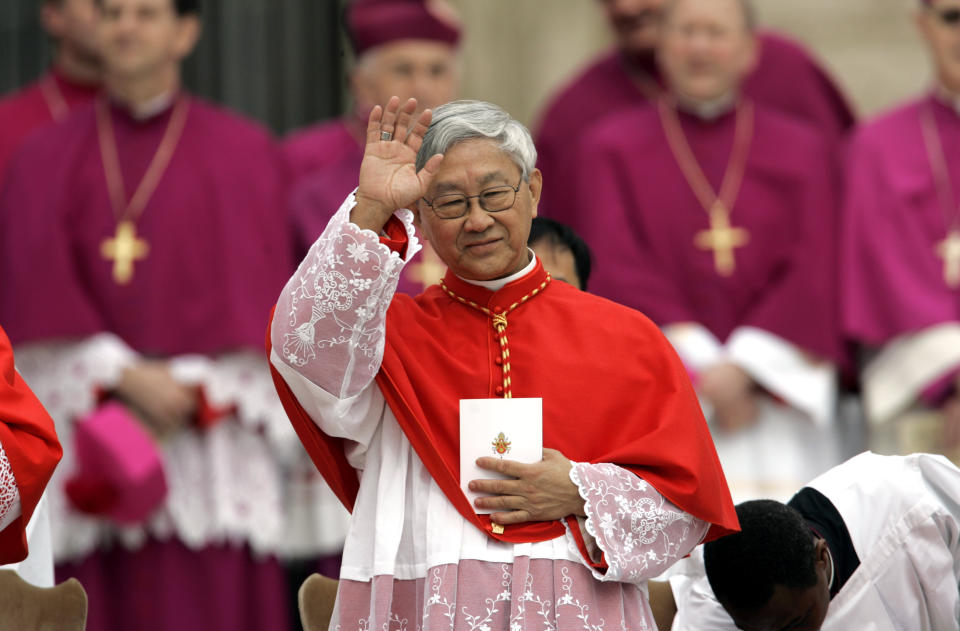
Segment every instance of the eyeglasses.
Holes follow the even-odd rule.
[[[517,193],[523,181],[523,175],[515,187],[505,185],[488,188],[475,195],[468,196],[459,193],[447,194],[435,197],[432,201],[422,198],[423,202],[427,204],[440,219],[456,219],[465,216],[468,212],[470,199],[476,198],[481,208],[488,213],[494,213],[504,211],[512,207],[515,201]]]
[[[955,26],[960,25],[960,8],[950,8],[941,10],[931,9],[932,11],[943,24],[951,26]]]

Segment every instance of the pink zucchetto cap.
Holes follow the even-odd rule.
[[[393,41],[405,39],[419,39],[437,41],[456,46],[460,38],[461,30],[452,11],[432,0],[352,0],[345,10],[345,23],[356,55],[359,56],[371,49]]]
[[[101,516],[123,524],[137,524],[148,518],[164,501],[167,491],[162,455],[155,441],[125,407],[112,400],[78,421],[74,433],[74,447],[77,465],[76,470],[66,484],[66,494],[74,508],[84,513]]]

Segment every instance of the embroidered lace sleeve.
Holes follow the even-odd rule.
[[[0,530],[4,529],[16,520],[21,515],[21,508],[19,492],[10,464],[2,445],[0,445]]]
[[[587,517],[581,527],[587,531],[588,548],[594,547],[603,553],[608,569],[603,573],[591,568],[597,580],[639,583],[655,577],[689,553],[704,537],[709,527],[708,523],[684,512],[666,499],[651,485],[626,469],[607,463],[595,464],[575,463],[570,473],[571,480],[577,485],[584,500]]]
[[[349,217],[355,202],[353,192],[336,213],[284,289],[277,304],[271,335],[274,353],[306,379],[339,399],[347,399],[360,393],[371,383],[379,369],[384,347],[386,313],[396,288],[399,276],[405,261],[381,242],[377,235],[350,222]],[[401,209],[396,215],[404,224],[408,236],[407,261],[419,249],[412,225],[412,213]]]

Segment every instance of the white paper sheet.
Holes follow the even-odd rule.
[[[467,487],[470,480],[504,478],[509,477],[479,468],[476,464],[477,459],[484,456],[495,457],[526,463],[539,462],[542,458],[542,398],[500,399],[485,399],[460,400],[460,472],[461,488],[471,502],[483,495],[469,491]],[[491,513],[497,511],[478,508],[477,513]]]

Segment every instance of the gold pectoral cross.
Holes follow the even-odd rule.
[[[721,202],[717,201],[711,209],[709,214],[710,220],[710,229],[698,232],[695,236],[695,245],[702,250],[712,250],[714,254],[714,263],[717,273],[721,276],[731,276],[735,270],[735,248],[743,247],[749,242],[750,236],[748,231],[744,229],[731,227],[729,220],[729,212]]]
[[[937,245],[937,255],[942,258],[944,263],[943,272],[945,283],[952,289],[956,289],[960,284],[960,230],[954,229],[948,233],[946,238]]]
[[[101,254],[105,259],[113,261],[112,275],[115,282],[121,285],[127,284],[132,280],[135,261],[145,259],[149,251],[149,243],[137,237],[134,222],[123,220],[118,223],[115,236],[104,240],[101,244]]]

